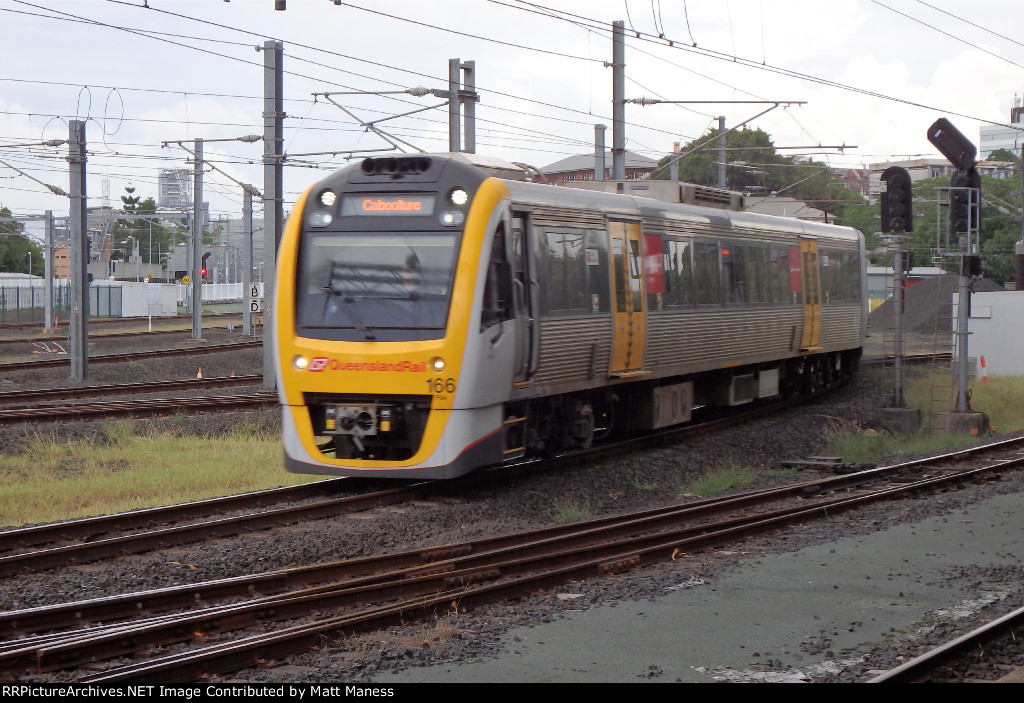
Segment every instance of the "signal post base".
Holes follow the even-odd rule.
[[[985,434],[990,430],[989,418],[984,412],[953,412],[937,414],[935,420],[935,427],[936,431],[952,434],[964,434],[974,436]]]
[[[883,408],[879,410],[879,421],[883,429],[893,434],[910,434],[917,431],[920,426],[920,410],[916,408]]]

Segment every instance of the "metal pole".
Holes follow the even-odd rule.
[[[247,190],[243,189],[243,234],[245,241],[245,262],[242,285],[243,292],[243,335],[251,335],[251,314],[249,302],[245,300],[245,296],[254,286],[252,278],[253,250],[252,211],[252,194]],[[255,300],[255,296],[250,295],[249,301]]]
[[[461,151],[460,104],[458,93],[460,88],[460,60],[457,58],[449,60],[449,151],[454,153]]]
[[[594,181],[604,181],[606,169],[605,159],[606,155],[605,138],[606,125],[602,124],[595,124],[595,164]]]
[[[44,313],[44,330],[51,330],[53,326],[54,315],[53,274],[53,219],[51,210],[46,210],[45,214],[44,227],[44,266],[45,288]]]
[[[201,269],[203,218],[202,206],[203,196],[203,139],[196,139],[194,143],[193,204],[192,250],[191,289],[192,313],[192,339],[198,340],[202,338],[202,278]]]
[[[69,331],[70,380],[79,381],[87,379],[88,363],[87,323],[89,307],[89,288],[87,272],[88,254],[86,207],[86,161],[85,122],[73,120],[69,124],[69,168],[70,204],[69,223],[71,242],[70,252],[71,306],[71,318]]]
[[[283,230],[283,195],[282,172],[283,128],[283,51],[281,42],[269,42],[264,43],[264,198],[263,262],[265,273],[264,279],[263,334],[264,339],[273,339],[275,325],[273,312],[276,269],[276,252]],[[274,344],[263,343],[263,389],[276,390]]]
[[[895,316],[894,335],[894,389],[892,403],[893,408],[902,408],[906,407],[904,395],[903,376],[904,343],[903,334],[903,319],[906,281],[906,267],[904,263],[904,253],[902,247],[902,236],[896,235],[894,239],[896,244],[894,255],[894,268],[893,315]]]
[[[463,71],[463,86],[467,96],[464,100],[460,98],[460,102],[464,104],[465,122],[465,152],[470,153],[476,153],[475,132],[475,107],[476,103],[475,78],[475,61],[468,61],[461,64]]]
[[[625,180],[625,102],[624,23],[616,20],[613,24],[613,58],[612,62],[613,76],[613,146],[612,150],[613,162],[613,180]]]
[[[968,392],[968,342],[969,284],[968,257],[967,253],[961,253],[961,268],[959,280],[957,307],[957,363],[958,387],[955,411],[960,412],[968,412],[970,408]]]
[[[726,143],[725,116],[719,116],[718,150],[719,154],[718,163],[718,184],[720,188],[726,189]]]

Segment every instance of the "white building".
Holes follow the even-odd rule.
[[[993,151],[1004,149],[1011,152],[1020,158],[1024,139],[1024,107],[1021,96],[1015,95],[1013,108],[1011,108],[1010,126],[984,126],[980,128],[980,137],[979,158],[985,160]]]

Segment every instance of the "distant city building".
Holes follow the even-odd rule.
[[[980,137],[979,158],[984,161],[994,151],[1004,149],[1015,154],[1019,159],[1024,143],[1024,107],[1021,96],[1015,95],[1014,100],[1014,105],[1011,109],[1010,120],[1011,126],[984,126],[980,128]]]
[[[568,182],[587,181],[593,181],[595,176],[596,158],[594,154],[589,154],[572,156],[558,161],[540,169],[548,185],[563,185]],[[657,161],[630,151],[625,151],[625,180],[647,179],[657,166]],[[605,180],[610,180],[612,176],[613,160],[610,150],[605,157]]]
[[[160,169],[158,175],[158,190],[157,207],[162,208],[185,208],[191,206],[192,196],[193,172],[188,169]]]

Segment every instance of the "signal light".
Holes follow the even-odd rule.
[[[978,206],[980,193],[980,173],[972,167],[966,170],[959,170],[952,176],[950,198],[950,220],[953,233],[962,234],[978,230],[980,226],[980,210]]]
[[[913,230],[912,218],[913,214],[911,181],[909,173],[906,169],[894,166],[886,169],[880,178],[886,183],[886,189],[881,195],[881,228],[883,232],[894,232],[898,233],[909,232]]]

